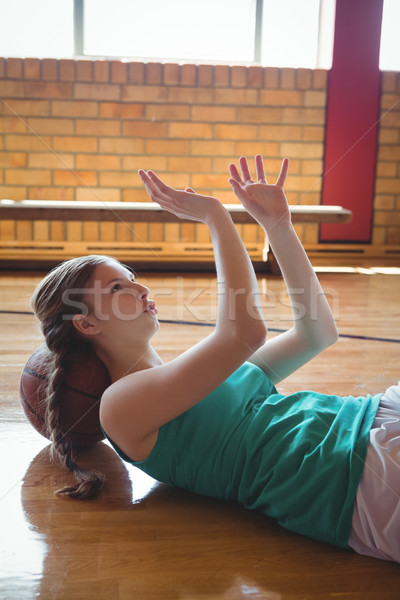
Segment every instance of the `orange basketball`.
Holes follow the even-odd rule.
[[[60,412],[60,420],[65,437],[76,447],[88,446],[104,439],[104,435],[100,427],[99,414],[100,399],[104,391],[110,384],[110,377],[103,363],[96,357],[92,356],[74,364],[67,372],[64,397]],[[48,351],[44,344],[30,357],[25,366],[20,379],[20,398],[23,409],[29,421],[40,434],[48,438],[45,423],[46,401],[46,385],[48,378],[48,362],[46,358]]]

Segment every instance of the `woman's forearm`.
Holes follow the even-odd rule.
[[[270,244],[276,260],[279,266],[287,288],[292,308],[294,324],[294,329],[302,336],[306,336],[313,340],[320,340],[327,344],[333,343],[338,335],[334,317],[317,277],[304,249],[291,223],[276,224],[266,230]]]
[[[235,332],[240,336],[248,339],[265,337],[266,329],[260,306],[258,285],[253,266],[245,247],[229,214],[223,206],[219,205],[207,221],[210,231],[214,249],[218,283],[218,299],[217,330],[223,330],[231,333]]]

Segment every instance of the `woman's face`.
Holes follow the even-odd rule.
[[[97,266],[85,289],[84,297],[89,309],[88,321],[92,320],[96,327],[102,332],[107,335],[113,334],[122,336],[129,335],[134,331],[136,340],[154,335],[159,327],[157,316],[157,310],[153,301],[149,299],[149,289],[134,279],[134,274],[125,267],[114,261],[110,260]]]

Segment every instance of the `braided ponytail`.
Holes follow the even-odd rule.
[[[48,349],[47,364],[49,374],[47,388],[46,424],[49,437],[52,443],[50,454],[53,460],[69,470],[77,480],[77,484],[58,489],[55,494],[77,499],[88,499],[98,495],[104,485],[104,476],[100,472],[83,469],[75,462],[71,442],[67,439],[60,420],[61,407],[64,399],[64,385],[68,368],[76,361],[93,353],[92,345],[78,333],[72,323],[71,316],[77,312],[76,305],[86,308],[83,302],[84,287],[98,265],[110,260],[110,257],[93,255],[64,262],[48,274],[35,290],[31,300],[32,307],[41,324],[41,328]],[[64,298],[64,292],[68,292],[68,304]]]

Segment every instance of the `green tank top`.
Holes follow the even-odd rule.
[[[248,509],[256,509],[277,520],[284,527],[305,536],[346,548],[351,528],[354,500],[363,469],[370,430],[382,395],[362,397],[327,395],[306,391],[285,396],[279,393],[261,369],[250,363],[244,363],[238,370],[198,404],[160,428],[157,443],[147,459],[140,462],[133,462],[110,440],[118,454],[124,459],[156,479],[206,496],[237,501]]]

